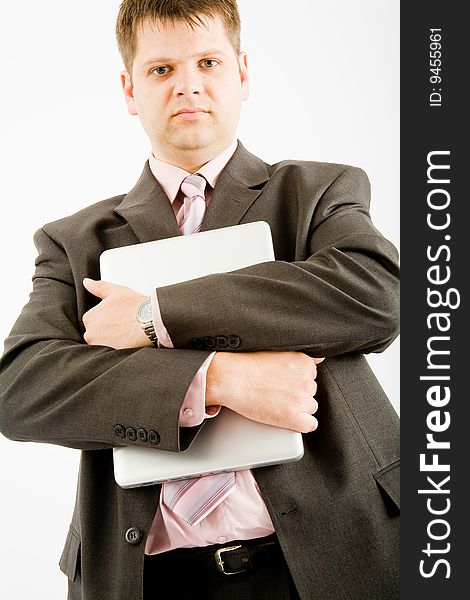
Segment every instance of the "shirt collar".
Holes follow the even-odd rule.
[[[149,165],[152,173],[167,195],[171,203],[174,202],[178,194],[182,181],[191,174],[185,170],[171,164],[162,161],[155,158],[151,151],[149,158]],[[212,188],[214,188],[222,171],[234,153],[237,147],[237,140],[234,140],[226,150],[216,157],[202,166],[197,173],[203,176]]]

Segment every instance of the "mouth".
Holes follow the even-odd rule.
[[[210,112],[204,109],[196,107],[186,108],[181,109],[172,116],[180,120],[185,120],[190,121],[197,120],[201,118]]]

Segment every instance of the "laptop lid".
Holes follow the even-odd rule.
[[[184,236],[180,236],[121,247],[104,251],[100,257],[101,279],[129,287],[143,294],[149,295],[154,288],[173,284],[216,273],[231,271],[259,263],[275,260],[270,227],[265,221],[251,223],[212,230]]]
[[[207,420],[202,429],[188,449],[180,453],[153,449],[127,446],[114,449],[114,470],[116,482],[123,488],[128,488],[193,477],[283,463],[299,460],[303,455],[303,446],[302,437],[300,433],[263,424],[250,420],[226,408],[223,408],[218,416]]]
[[[252,421],[225,408],[216,418],[208,419],[191,445],[185,452],[169,452],[156,449],[126,446],[113,449],[115,479],[121,487],[133,487],[227,471],[264,466],[299,460],[303,454],[302,437],[300,433]],[[149,296],[153,288],[176,283],[215,273],[231,271],[255,264],[275,260],[269,224],[262,222],[256,222],[194,234],[190,236],[181,236],[107,250],[100,257],[101,279],[126,286]]]

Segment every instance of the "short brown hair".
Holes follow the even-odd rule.
[[[118,46],[126,69],[131,73],[132,66],[137,47],[137,29],[147,18],[154,22],[169,22],[184,21],[192,27],[204,24],[204,18],[213,18],[220,15],[224,23],[228,37],[237,55],[240,51],[240,33],[241,27],[239,13],[236,0],[123,0],[120,7],[116,25],[116,34]]]

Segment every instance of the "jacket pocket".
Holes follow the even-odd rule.
[[[400,461],[399,459],[375,473],[374,477],[380,489],[385,500],[391,501],[399,512],[400,506]]]
[[[59,562],[59,566],[61,570],[71,581],[75,581],[78,572],[80,556],[80,550],[81,542],[77,532],[70,527],[69,530],[61,557]]]

